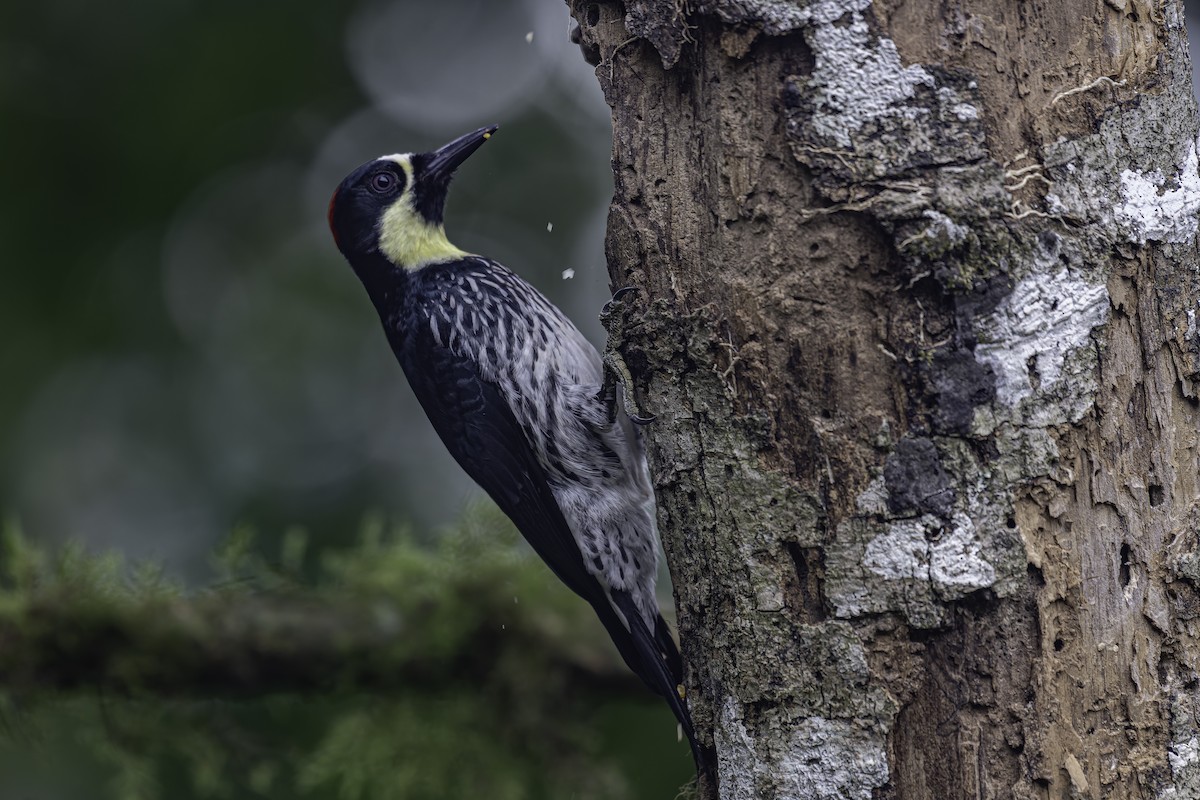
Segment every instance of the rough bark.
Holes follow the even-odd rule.
[[[600,59],[596,75],[613,110],[615,187],[607,243],[613,285],[641,288],[625,298],[616,342],[635,378],[635,394],[658,420],[646,429],[659,500],[660,525],[675,584],[691,711],[719,766],[701,794],[724,798],[1186,798],[1200,795],[1197,616],[1200,612],[1200,337],[1198,331],[1196,118],[1179,3],[1129,0],[1070,0],[1061,4],[879,0],[630,0],[626,4],[572,1],[582,47]]]

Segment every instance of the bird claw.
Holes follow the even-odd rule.
[[[614,313],[614,305],[621,303],[623,298],[640,290],[635,286],[626,286],[617,290],[601,310],[600,319],[608,334],[603,360],[604,366],[604,383],[596,398],[605,404],[607,417],[610,424],[615,421],[618,409],[617,385],[621,387],[622,396],[620,406],[624,408],[631,421],[638,425],[645,425],[654,421],[656,417],[643,411],[632,390],[633,382],[631,374],[618,348],[623,333],[624,317]]]
[[[626,381],[631,381],[628,369],[620,355],[614,352],[605,352],[604,359],[604,383],[597,397],[604,405],[607,422],[611,425],[616,419],[619,408],[630,408],[630,399]],[[636,421],[642,417],[630,414],[630,419]],[[618,396],[618,386],[622,392],[619,400]]]
[[[622,302],[622,298],[627,295],[638,291],[638,287],[632,285],[623,287],[614,292],[610,300],[603,304],[600,314],[600,319],[607,329],[607,322],[613,312],[613,306]]]

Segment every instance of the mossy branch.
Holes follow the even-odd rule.
[[[11,530],[7,537],[3,587],[0,591],[0,684],[12,690],[102,688],[123,692],[175,695],[251,695],[275,692],[359,689],[405,691],[476,685],[500,696],[525,693],[529,685],[571,687],[572,692],[641,695],[644,690],[603,639],[586,606],[561,588],[538,562],[517,552],[504,522],[470,518],[433,547],[421,546],[404,532],[386,540],[378,526],[368,531],[358,549],[321,558],[316,581],[299,582],[305,555],[295,536],[286,546],[282,569],[250,554],[246,535],[238,535],[219,561],[227,579],[221,588],[188,594],[150,574],[133,577],[115,559],[89,556],[76,549],[52,558],[32,548]]]
[[[460,631],[473,645],[451,653],[423,652],[415,644],[428,636],[421,620],[403,617],[389,602],[338,601],[334,604],[299,595],[240,596],[221,593],[185,598],[96,603],[94,598],[57,590],[33,596],[18,608],[0,612],[0,683],[12,689],[102,687],[123,691],[174,694],[246,694],[337,689],[412,690],[455,683],[491,683],[495,664],[511,656],[524,657],[537,652],[538,668],[554,672],[584,692],[644,692],[637,681],[613,656],[581,649],[558,632],[520,615],[481,615],[471,630]],[[492,621],[503,617],[511,621],[501,624]]]

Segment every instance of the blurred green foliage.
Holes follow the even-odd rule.
[[[492,506],[483,506],[443,533],[436,548],[418,544],[406,530],[387,531],[378,520],[367,525],[359,545],[336,552],[306,554],[302,536],[293,533],[278,558],[264,559],[245,529],[232,538],[218,559],[223,581],[211,590],[187,592],[151,568],[129,569],[117,556],[92,557],[75,548],[52,555],[9,529],[0,579],[0,642],[35,644],[40,670],[21,669],[27,659],[0,651],[0,675],[8,681],[0,711],[0,797],[73,797],[85,785],[91,798],[458,798],[614,798],[671,796],[690,768],[685,745],[671,741],[669,714],[621,666],[587,607],[562,587],[535,558],[514,548],[516,533]],[[213,666],[246,621],[224,621],[231,615],[260,613],[266,599],[305,609],[338,609],[383,621],[384,640],[373,650],[346,646],[351,632],[333,630],[327,647],[378,664],[332,667],[324,690],[294,694],[274,687],[269,673],[253,687],[224,686]],[[29,627],[65,618],[73,622],[53,635],[25,636]],[[234,658],[278,659],[280,652],[263,642]],[[186,630],[187,644],[159,638],[157,618],[172,632]],[[628,770],[640,762],[652,766],[651,779],[632,782]],[[78,677],[74,667],[94,661],[105,664]],[[157,646],[167,651],[166,664],[146,658]],[[208,686],[197,691],[192,676],[207,673]],[[245,660],[237,672],[256,676],[256,665]],[[351,676],[371,675],[370,686],[356,685]],[[71,691],[49,691],[65,677]],[[280,674],[283,690],[296,682]]]

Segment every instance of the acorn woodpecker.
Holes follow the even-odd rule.
[[[454,459],[493,499],[562,582],[592,605],[628,666],[668,702],[688,738],[699,768],[704,762],[682,694],[682,659],[656,603],[657,550],[654,497],[639,432],[616,398],[613,381],[597,351],[566,316],[529,283],[496,261],[462,251],[449,242],[443,228],[443,209],[453,172],[498,129],[491,125],[465,135],[429,153],[387,155],[359,166],[343,180],[330,202],[328,218],[336,244],[365,287],[378,312],[388,340],[428,418]]]

